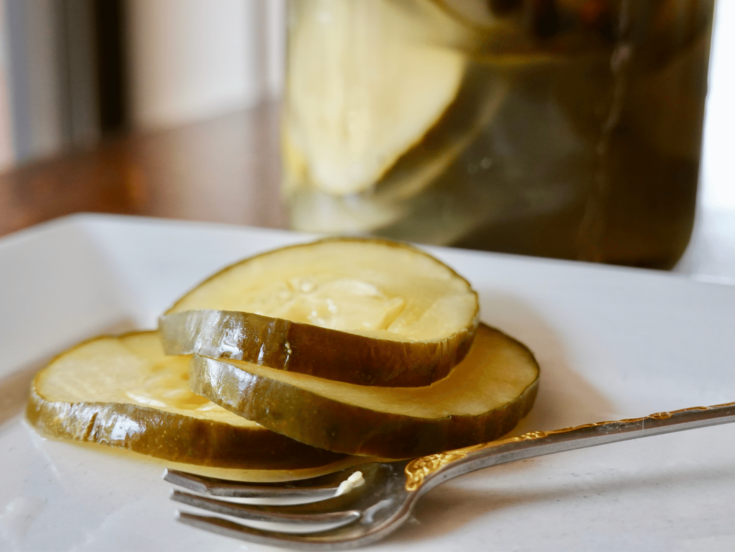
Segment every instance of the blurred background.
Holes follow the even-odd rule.
[[[278,227],[287,225],[279,200],[278,103],[282,95],[285,46],[286,0],[12,0],[1,0],[0,5],[0,235],[75,211],[116,212]],[[731,159],[735,141],[735,74],[731,60],[735,53],[735,0],[719,0],[715,22],[699,201],[701,211],[690,249],[676,269],[713,280],[735,281],[735,175]]]
[[[109,134],[134,129],[152,130],[180,125],[252,106],[278,96],[282,85],[283,44],[285,33],[285,0],[74,0],[3,0],[0,4],[0,167],[6,169],[16,164],[58,154],[76,147],[89,147]]]

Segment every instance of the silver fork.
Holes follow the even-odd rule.
[[[304,529],[314,528],[316,532],[298,533],[257,529],[224,518],[179,512],[177,520],[189,525],[250,542],[307,550],[340,550],[361,547],[382,539],[407,520],[420,495],[441,483],[466,473],[499,464],[554,453],[638,438],[727,423],[735,421],[735,403],[657,413],[641,418],[596,423],[546,432],[540,431],[502,440],[431,455],[407,461],[362,464],[327,476],[281,484],[245,484],[197,476],[167,469],[163,479],[201,494],[196,495],[174,490],[171,499],[220,514],[253,521],[285,523]],[[299,498],[317,501],[304,504],[279,506],[231,503],[202,495],[218,497],[277,498]],[[335,496],[341,482],[357,471],[362,472],[364,484],[341,495]],[[323,524],[340,524],[325,530]]]

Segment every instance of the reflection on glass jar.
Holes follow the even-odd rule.
[[[665,269],[676,263],[688,243],[694,216],[714,0],[290,0],[288,66],[283,132],[284,188],[294,229],[309,231],[376,235],[417,242]]]

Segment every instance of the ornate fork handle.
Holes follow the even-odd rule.
[[[735,421],[735,402],[707,407],[697,407],[668,412],[660,412],[639,418],[600,422],[556,430],[531,432],[520,436],[445,452],[414,459],[405,466],[406,490],[411,491],[425,491],[447,480],[476,470],[503,463],[555,453],[650,436],[722,424]]]

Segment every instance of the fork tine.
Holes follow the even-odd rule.
[[[342,525],[359,519],[361,515],[358,510],[342,510],[339,503],[344,501],[331,501],[325,506],[323,502],[292,506],[268,506],[233,503],[174,490],[171,495],[171,499],[181,503],[215,512],[219,514],[233,516],[253,521],[277,522],[286,522],[298,525],[314,525],[338,523]]]
[[[366,544],[376,539],[366,539],[362,542],[331,538],[332,531],[325,531],[321,533],[311,533],[307,534],[279,532],[256,529],[225,519],[214,516],[203,516],[181,512],[177,512],[177,521],[196,528],[201,529],[221,535],[253,543],[282,547],[286,546],[294,549],[323,551],[327,549],[340,549],[353,548],[357,546]]]
[[[285,498],[304,497],[318,499],[334,496],[341,482],[354,472],[360,470],[360,465],[336,473],[309,479],[278,483],[249,483],[237,482],[196,475],[176,470],[167,469],[164,473],[164,480],[197,493],[223,497],[240,498]]]

